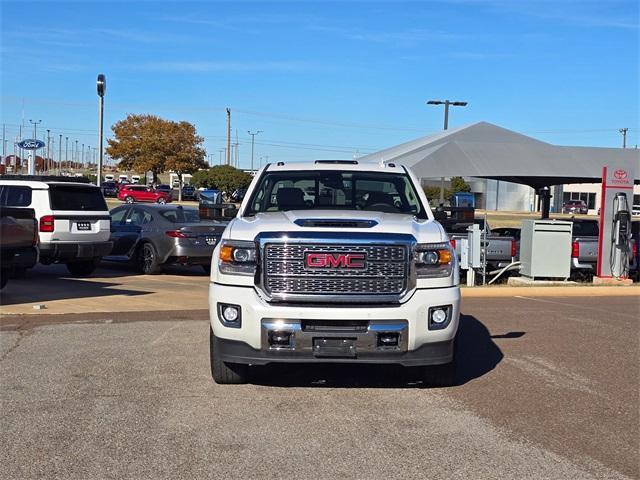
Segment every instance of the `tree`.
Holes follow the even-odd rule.
[[[180,170],[179,176],[190,171],[194,171],[204,164],[205,152],[201,145],[204,139],[196,134],[195,127],[187,122],[175,122],[163,119],[154,115],[143,115],[129,114],[126,119],[116,122],[112,127],[115,138],[108,140],[107,154],[113,158],[119,161],[118,167],[143,173],[151,171],[153,175],[153,181],[156,182],[158,174],[170,168]]]
[[[166,156],[165,161],[165,168],[174,172],[178,175],[179,183],[179,187],[178,200],[182,201],[183,174],[188,173],[193,173],[202,168],[206,168],[205,156],[206,152],[201,146],[204,139],[196,134],[195,126],[187,122],[183,121],[181,122],[171,122],[170,128],[171,132],[170,138],[173,144],[171,149],[173,153]]]
[[[430,204],[433,206],[439,205],[440,193],[440,186],[430,186],[428,185],[423,187],[424,192],[428,199]],[[444,192],[444,198],[449,198],[451,195],[451,191],[445,187]]]
[[[451,193],[460,192],[471,192],[471,187],[462,177],[456,176],[457,177],[452,177],[450,182],[451,186]]]
[[[213,188],[217,189],[230,195],[235,189],[248,187],[252,180],[252,176],[247,173],[228,165],[218,165],[206,170],[200,170],[193,175],[192,181],[196,187]]]

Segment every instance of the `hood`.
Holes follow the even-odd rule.
[[[389,233],[402,234],[411,234],[420,243],[438,242],[447,241],[447,236],[439,223],[434,220],[418,219],[412,215],[353,210],[353,211],[319,210],[299,210],[293,211],[259,213],[254,216],[237,218],[230,223],[225,233],[225,238],[230,238],[236,240],[254,240],[259,233],[272,232],[294,233],[299,232],[351,232],[379,234]]]

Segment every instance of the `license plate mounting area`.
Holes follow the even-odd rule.
[[[330,338],[313,338],[313,352],[316,357],[337,357],[356,358],[356,338],[336,338],[332,337]]]

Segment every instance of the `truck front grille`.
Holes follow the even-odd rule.
[[[324,244],[320,245],[308,244],[266,244],[264,252],[264,289],[270,294],[333,295],[401,295],[407,287],[408,267],[407,247],[403,245],[344,245]],[[324,254],[333,256],[334,264],[323,268],[313,268],[308,265],[306,259],[309,254]],[[356,255],[362,265],[354,268],[339,264],[340,259],[349,254]]]

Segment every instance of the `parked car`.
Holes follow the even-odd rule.
[[[159,191],[166,192],[170,193],[173,189],[174,188],[170,185],[166,184],[161,184],[154,187]]]
[[[111,239],[114,244],[112,252],[105,260],[134,263],[143,274],[155,274],[160,272],[164,264],[200,265],[208,273],[210,269],[212,254],[227,224],[218,222],[200,221],[197,209],[178,205],[122,205],[111,210]]]
[[[104,177],[105,182],[111,182],[115,181],[115,178],[113,174],[105,174]]]
[[[72,274],[80,276],[90,275],[95,269],[102,257],[111,252],[112,244],[109,239],[110,233],[110,218],[108,209],[100,188],[91,184],[77,182],[75,178],[45,176],[22,175],[0,177],[0,194],[6,199],[6,206],[33,209],[39,226],[39,260],[41,264],[64,263]]]
[[[194,186],[187,184],[183,186],[182,191],[182,199],[185,200],[196,200],[197,198],[197,192]]]
[[[639,250],[640,242],[640,221],[633,221],[631,225],[631,231],[632,243],[631,248],[630,271],[630,277],[636,282],[640,282],[640,254]]]
[[[149,187],[138,185],[122,185],[118,193],[118,199],[125,201],[126,203],[145,202],[150,202],[162,204],[168,203],[172,201],[172,197],[170,193]]]
[[[640,216],[640,204],[634,204],[632,207],[632,215],[635,216]]]
[[[0,187],[0,289],[5,287],[11,273],[20,270],[31,268],[36,264],[38,257],[38,229],[33,208],[12,208],[5,205],[15,203],[11,189]]]
[[[515,261],[519,258],[519,240],[512,236],[507,236],[500,234],[496,234],[487,223],[486,245],[482,245],[486,252],[487,269],[490,271],[496,270],[507,266]],[[445,220],[443,218],[440,222],[449,236],[452,245],[456,252],[458,259],[460,259],[460,239],[468,237],[467,228],[474,223],[478,225],[481,231],[485,228],[485,223],[483,219],[475,219],[472,221],[464,221],[452,219]]]
[[[112,181],[105,181],[101,186],[102,192],[104,197],[117,197],[119,189],[118,185],[116,182]]]
[[[141,179],[140,175],[132,175],[131,178],[131,183],[134,184],[139,184]]]
[[[562,213],[575,214],[588,214],[588,209],[587,204],[582,200],[570,200],[564,203],[562,209]]]
[[[580,219],[570,219],[573,224],[571,264],[572,277],[590,277],[596,273],[596,269],[598,254],[599,224],[598,220]],[[631,250],[629,260],[629,268],[631,276],[637,275],[637,249],[638,233],[637,226],[633,226],[639,222],[632,222],[632,231]]]

